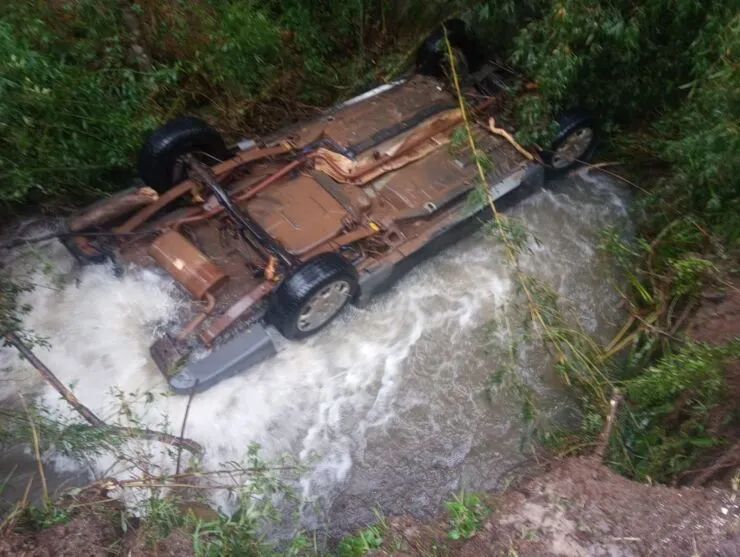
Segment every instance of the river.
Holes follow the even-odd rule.
[[[296,485],[305,502],[301,520],[305,527],[320,527],[329,521],[335,533],[372,520],[375,504],[385,513],[432,513],[449,493],[462,488],[484,490],[497,488],[526,456],[531,441],[520,415],[521,402],[506,387],[487,394],[487,379],[508,352],[509,334],[501,325],[504,309],[515,297],[510,272],[496,242],[479,232],[417,268],[388,293],[379,297],[366,309],[352,308],[317,336],[298,343],[282,342],[277,358],[221,383],[193,399],[186,434],[206,446],[205,468],[243,457],[250,442],[259,442],[266,458],[287,454],[307,464]],[[108,267],[77,268],[59,244],[51,242],[35,248],[30,272],[39,286],[28,299],[34,306],[25,324],[50,340],[50,350],[38,349],[38,356],[89,406],[106,420],[121,420],[121,399],[149,426],[179,429],[187,400],[180,396],[157,396],[147,403],[146,392],[164,392],[166,384],[148,357],[149,342],[186,301],[170,279],[154,272],[130,269],[120,278]],[[583,170],[524,201],[508,213],[524,224],[533,237],[521,260],[524,268],[551,284],[585,329],[605,340],[619,328],[621,316],[614,287],[614,268],[597,251],[600,230],[610,225],[629,231],[628,191],[598,173]],[[553,372],[547,354],[537,342],[528,341],[517,351],[517,377],[537,393],[543,419],[568,419],[569,397]],[[0,395],[10,402],[19,390],[62,413],[70,412],[54,391],[41,384],[34,371],[9,348],[0,351],[0,369],[7,368]],[[86,468],[60,455],[47,454],[46,465],[61,474],[109,472],[110,460],[103,457]],[[515,335],[525,315],[521,310],[510,319]],[[37,271],[44,262],[53,264],[52,274]],[[228,499],[216,497],[214,503],[228,509]]]

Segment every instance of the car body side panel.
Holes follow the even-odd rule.
[[[360,289],[353,303],[360,307],[367,306],[374,296],[388,289],[413,268],[426,259],[435,255],[479,229],[484,222],[492,217],[492,211],[489,205],[481,205],[457,212],[451,223],[431,236],[427,242],[395,263],[387,263],[368,270],[360,276]],[[513,175],[491,186],[491,191],[494,197],[496,209],[502,212],[543,187],[545,179],[544,169],[541,165],[531,164],[524,169],[520,175]],[[507,184],[507,180],[514,180]]]
[[[169,379],[170,386],[177,394],[189,394],[202,391],[223,380],[262,362],[272,357],[277,353],[275,345],[262,323],[254,323],[249,329],[240,333],[200,360],[192,361],[183,367]]]

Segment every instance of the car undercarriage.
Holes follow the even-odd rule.
[[[464,91],[467,117],[456,95],[438,78],[418,74],[364,94],[317,117],[247,144],[247,148],[227,148],[213,129],[195,118],[178,118],[152,133],[140,156],[140,172],[146,188],[115,195],[70,220],[70,230],[81,233],[67,244],[81,259],[100,260],[108,250],[85,234],[104,229],[114,233],[116,257],[139,266],[156,266],[170,274],[193,299],[194,312],[184,324],[152,345],[152,357],[177,393],[202,389],[275,354],[274,329],[291,341],[307,337],[329,324],[348,302],[362,305],[421,260],[478,227],[490,201],[509,203],[543,184],[545,169],[506,133],[492,133],[490,122],[507,122],[505,76],[488,66],[470,79]],[[580,151],[569,146],[570,164],[593,148],[593,129],[584,118],[570,135],[589,131],[588,143]],[[467,137],[458,130],[468,117],[477,153],[471,151]],[[481,153],[486,157],[486,186],[480,180]],[[483,188],[484,196],[470,196]]]

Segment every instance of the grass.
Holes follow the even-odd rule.
[[[336,557],[359,557],[375,549],[379,549],[383,545],[388,529],[388,525],[384,517],[377,507],[374,511],[377,520],[376,524],[367,527],[354,534],[345,536],[338,542],[336,553]],[[390,540],[390,545],[393,546],[396,540]]]
[[[491,511],[483,504],[481,495],[462,490],[459,494],[455,494],[452,498],[443,504],[449,516],[449,524],[448,537],[453,540],[466,539],[470,538],[482,527],[484,519]]]
[[[382,545],[384,541],[384,532],[385,528],[381,525],[374,525],[361,530],[356,534],[343,537],[339,542],[336,553],[336,557],[359,557],[375,549],[379,549]]]

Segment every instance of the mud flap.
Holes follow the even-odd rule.
[[[165,337],[155,342],[150,348],[152,358],[168,380],[171,388],[178,394],[186,394],[203,391],[223,380],[262,362],[274,356],[277,352],[273,341],[261,323],[255,323],[246,331],[239,334],[229,341],[211,351],[211,353],[198,360],[187,362],[187,357],[172,339]]]

